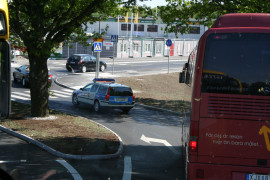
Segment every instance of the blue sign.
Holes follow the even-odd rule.
[[[118,35],[111,35],[111,42],[118,42]]]
[[[171,38],[170,40],[169,38],[166,42],[166,45],[170,47],[172,44]]]
[[[94,52],[101,52],[102,48],[102,42],[94,42]]]

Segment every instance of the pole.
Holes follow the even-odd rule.
[[[112,76],[114,73],[114,55],[115,47],[115,43],[113,43],[113,63],[112,72]]]
[[[68,59],[69,57],[69,42],[68,44]]]
[[[132,40],[132,36],[133,30],[132,32],[133,18],[133,12],[131,12],[131,33],[130,38],[131,36],[130,40],[130,44],[129,55],[131,58],[133,55],[132,51],[133,53],[133,45],[132,47],[133,43]]]
[[[94,77],[99,78],[99,70],[100,56],[100,52],[97,52],[96,68],[96,76]],[[99,34],[101,34],[101,26],[100,21],[101,17],[99,17]]]
[[[97,56],[96,69],[96,73],[95,77],[98,78],[99,78],[99,62],[100,56],[100,52],[97,52]]]
[[[168,74],[169,72],[169,67],[170,69],[169,63],[170,51],[170,46],[169,48],[168,61]]]

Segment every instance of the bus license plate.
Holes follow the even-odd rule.
[[[254,174],[246,174],[246,180],[270,180],[270,174],[268,175]]]
[[[115,98],[115,101],[120,102],[124,102],[128,101],[128,98]]]

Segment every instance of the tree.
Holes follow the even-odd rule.
[[[167,29],[169,32],[182,33],[189,31],[189,25],[192,24],[199,23],[204,25],[210,27],[216,19],[220,16],[224,14],[231,13],[270,13],[270,4],[269,0],[191,0],[187,1],[183,0],[170,0],[167,6],[161,7],[160,14],[162,19],[167,25]]]
[[[10,30],[20,37],[27,49],[29,59],[30,71],[31,115],[39,117],[44,116],[48,116],[49,112],[48,91],[48,74],[47,61],[53,49],[59,46],[60,43],[71,37],[73,38],[86,36],[85,31],[88,22],[92,23],[99,20],[99,17],[94,15],[100,13],[108,15],[117,10],[119,3],[122,3],[122,5],[127,6],[137,1],[134,0],[127,0],[123,3],[122,0],[14,0],[9,1],[10,21]],[[70,35],[72,34],[79,35],[74,37]]]

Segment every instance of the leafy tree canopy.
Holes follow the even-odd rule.
[[[13,37],[19,37],[27,48],[30,66],[30,81],[31,103],[31,110],[32,116],[48,116],[48,74],[47,61],[53,49],[58,47],[60,43],[68,39],[72,38],[72,40],[84,40],[90,38],[84,33],[87,27],[87,23],[93,23],[99,20],[101,16],[106,17],[113,14],[118,13],[118,6],[120,5],[125,8],[129,8],[136,4],[136,0],[13,0],[8,2],[10,14],[10,27]]]
[[[167,0],[169,5],[161,7],[160,11],[160,15],[163,21],[167,24],[167,28],[168,32],[183,33],[189,31],[189,25],[199,23],[204,25],[210,27],[216,19],[220,16],[224,14],[231,13],[270,13],[270,4],[269,0]]]

